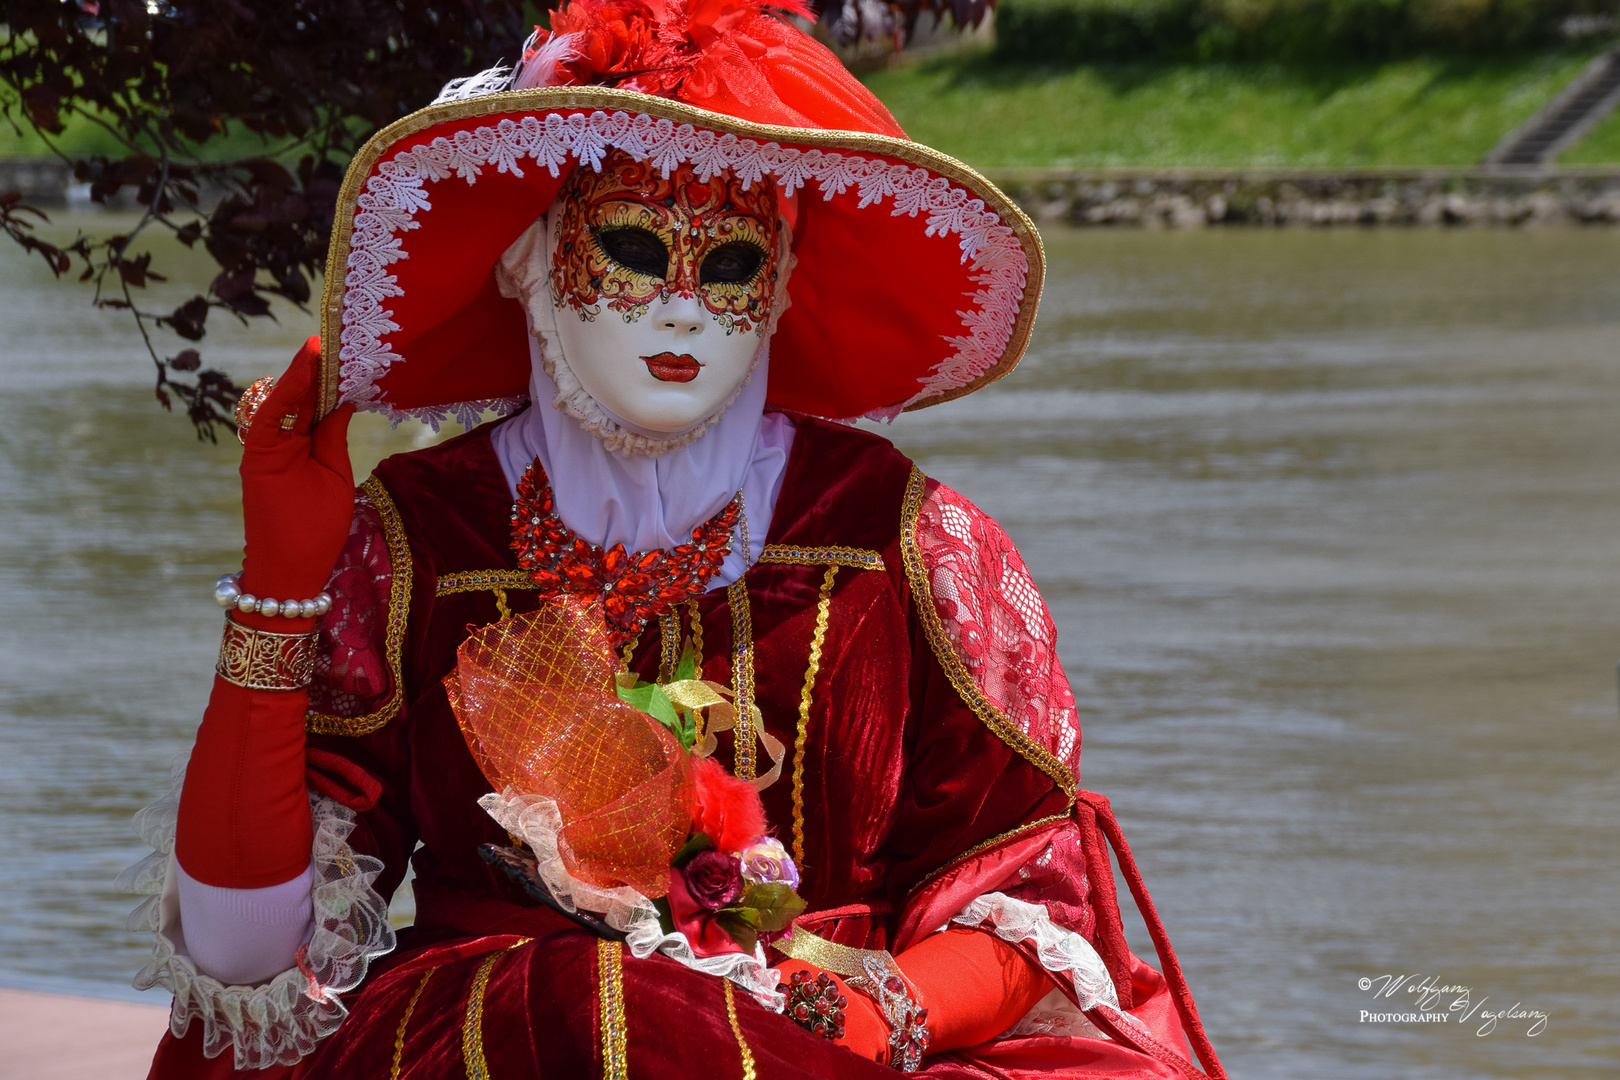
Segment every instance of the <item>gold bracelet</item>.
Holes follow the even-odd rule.
[[[849,947],[825,939],[795,924],[789,937],[775,943],[778,950],[790,957],[846,978],[864,976],[864,961],[874,959],[885,965],[893,964],[893,955],[884,950],[872,950]]]
[[[225,624],[216,671],[226,681],[245,688],[257,690],[284,691],[303,689],[312,682],[316,657],[317,633],[279,633],[249,628],[227,618]]]

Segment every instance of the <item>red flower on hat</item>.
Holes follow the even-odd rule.
[[[573,0],[553,13],[551,30],[538,28],[522,62],[517,87],[602,85],[671,97],[688,96],[700,99],[714,94],[723,65],[736,60],[757,61],[768,55],[769,46],[746,33],[749,22],[774,15],[812,16],[807,0]]]

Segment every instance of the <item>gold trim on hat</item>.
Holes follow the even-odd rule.
[[[428,106],[397,121],[373,135],[352,160],[340,188],[327,260],[322,302],[322,348],[317,417],[324,417],[338,405],[341,374],[340,345],[346,272],[357,202],[376,166],[401,141],[430,128],[448,122],[501,115],[621,110],[725,133],[812,148],[857,151],[880,155],[942,176],[970,191],[1017,236],[1026,254],[1028,273],[1015,325],[999,360],[964,386],[937,393],[906,406],[907,412],[963,396],[999,379],[1015,366],[1027,346],[1044,279],[1044,248],[1035,226],[1016,204],[979,172],[947,155],[911,140],[871,133],[764,125],[638,92],[602,87],[552,87],[501,92]]]

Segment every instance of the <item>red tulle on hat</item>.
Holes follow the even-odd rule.
[[[805,0],[582,0],[574,0],[552,13],[550,30],[537,28],[515,80],[515,89],[551,86],[605,86],[656,95],[765,124],[874,132],[904,139],[904,132],[885,108],[856,82],[834,56],[783,18],[792,15],[814,18]]]
[[[771,345],[767,406],[826,418],[886,417],[969,393],[1011,371],[1027,344],[1044,272],[1040,241],[1030,221],[994,185],[960,162],[909,140],[885,107],[825,47],[782,16],[804,12],[799,0],[571,0],[535,38],[514,73],[498,68],[448,86],[439,101],[381,131],[354,157],[338,201],[323,307],[321,415],[343,401],[392,417],[477,423],[483,409],[507,414],[526,401],[530,371],[529,338],[522,307],[501,292],[493,270],[503,251],[547,210],[573,167],[597,167],[610,147],[669,172],[686,163],[703,176],[727,170],[750,184],[768,181],[793,202],[793,266]]]

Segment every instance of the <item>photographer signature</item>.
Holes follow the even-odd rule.
[[[1546,1029],[1550,1015],[1543,1011],[1523,1008],[1521,1001],[1505,1009],[1487,1009],[1488,996],[1473,1002],[1472,988],[1462,985],[1443,984],[1436,976],[1386,974],[1358,979],[1358,989],[1371,993],[1374,999],[1396,999],[1398,994],[1405,994],[1404,1006],[1425,1016],[1409,1013],[1374,1013],[1363,1009],[1361,1022],[1410,1022],[1431,1019],[1433,1014],[1442,1014],[1446,1022],[1453,1019],[1460,1025],[1478,1021],[1476,1036],[1483,1037],[1491,1034],[1507,1022],[1528,1021],[1524,1034],[1533,1038]]]

